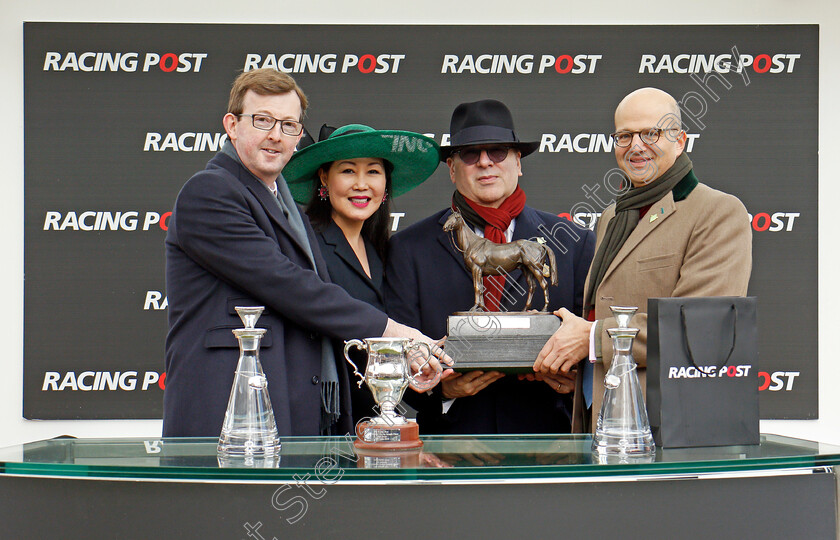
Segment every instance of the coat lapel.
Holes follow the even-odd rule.
[[[374,280],[378,277],[378,280],[381,286],[381,277],[383,270],[378,257],[368,257],[368,263],[370,267],[371,277],[368,277],[361,265],[359,260],[340,228],[332,221],[329,226],[321,232],[321,234],[326,244],[332,248],[337,256],[375,291],[382,301],[380,287],[377,286]],[[372,250],[373,246],[369,243],[366,243],[366,250]]]
[[[220,159],[220,164],[234,174],[261,204],[270,218],[298,247],[304,254],[308,252],[304,247],[292,230],[287,218],[284,215],[279,203],[269,189],[246,168],[225,154],[221,154]],[[284,181],[282,175],[276,180],[280,182]],[[300,211],[297,207],[288,210],[291,211]]]
[[[538,225],[535,221],[534,216],[530,208],[525,207],[521,213],[516,218],[515,226],[512,237],[512,241],[523,239],[529,240],[533,237],[541,235],[538,229]]]
[[[672,192],[668,192],[662,199],[653,204],[647,214],[641,218],[639,222],[610,265],[605,274],[602,283],[607,280],[610,275],[634,250],[637,246],[671,216],[677,211]]]
[[[301,217],[303,220],[309,242],[312,249],[318,275],[325,281],[331,282],[331,278],[325,261],[320,249],[320,245],[318,240],[307,216],[305,213],[301,213]]]

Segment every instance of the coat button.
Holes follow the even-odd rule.
[[[311,380],[312,384],[315,385],[319,384],[320,380],[319,376],[315,375],[314,375]]]

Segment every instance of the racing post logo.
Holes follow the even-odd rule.
[[[46,53],[43,67],[43,71],[104,72],[135,72],[139,70],[143,72],[160,71],[167,73],[175,72],[180,73],[191,72],[196,73],[200,72],[204,60],[208,57],[208,53],[192,52],[177,53],[173,52],[144,52],[109,52],[97,51],[75,52],[59,52],[51,51]]]
[[[398,73],[401,63],[407,55],[390,53],[378,54],[365,53],[359,54],[317,53],[296,53],[268,54],[248,53],[245,59],[243,71],[248,71],[261,68],[271,68],[284,73],[350,73],[375,74]]]
[[[539,74],[549,73],[562,74],[595,74],[597,63],[603,56],[599,54],[582,53],[573,55],[569,54],[543,54],[539,55],[531,54],[513,55],[501,54],[490,54],[468,55],[445,54],[442,61],[441,74],[530,74],[535,72]]]
[[[55,371],[45,371],[41,391],[46,392],[59,392],[119,391],[132,392],[136,390],[145,391],[159,387],[162,391],[165,387],[165,374],[154,371],[139,372],[134,370],[127,371],[84,371],[80,372],[72,371],[63,372]]]
[[[720,73],[741,72],[748,70],[758,74],[771,73],[793,73],[797,61],[802,55],[797,53],[759,54],[740,54],[736,52],[732,54],[689,54],[665,55],[642,54],[640,60],[639,73],[668,73],[691,74],[716,72]]]
[[[173,212],[167,211],[162,213],[151,211],[142,212],[136,211],[96,211],[92,210],[80,211],[68,211],[64,212],[51,210],[46,212],[43,227],[43,231],[119,231],[136,231],[140,226],[142,231],[148,231],[156,226],[164,231],[168,231],[168,220]]]

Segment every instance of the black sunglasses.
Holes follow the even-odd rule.
[[[493,146],[495,147],[483,148],[469,148],[453,152],[459,154],[461,161],[467,165],[475,165],[480,159],[482,152],[486,152],[489,159],[494,163],[499,163],[505,160],[509,153],[510,147],[506,146]]]

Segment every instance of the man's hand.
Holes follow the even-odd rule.
[[[419,458],[421,467],[428,468],[450,468],[453,466],[440,458],[437,455],[430,453],[421,452]]]
[[[563,307],[553,313],[564,321],[561,326],[549,339],[537,357],[533,367],[534,371],[546,375],[568,374],[573,366],[588,356],[589,346],[589,334],[593,323],[576,316]]]
[[[482,372],[484,371],[472,371],[463,374],[459,373],[449,376],[441,383],[443,396],[447,399],[460,398],[474,395],[505,375],[497,371]]]
[[[423,361],[419,362],[415,354],[409,359],[411,372],[416,374],[415,383],[410,385],[412,389],[418,392],[424,392],[434,387],[439,381],[440,377],[446,377],[453,373],[452,369],[444,369],[440,362],[449,367],[454,363],[441,347],[443,340],[436,342],[415,329],[397,322],[389,318],[382,337],[408,338],[427,344],[430,348],[432,355],[427,361],[423,355]]]
[[[574,370],[567,373],[559,372],[555,375],[539,373],[529,374],[523,374],[518,376],[520,380],[537,381],[543,381],[556,392],[561,393],[569,393],[574,390],[577,371]]]

